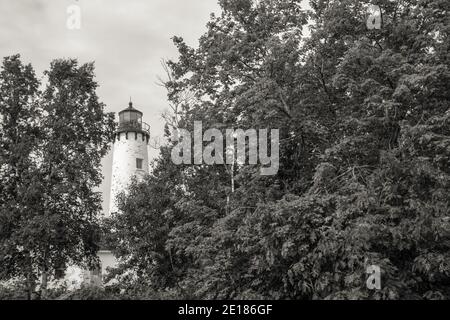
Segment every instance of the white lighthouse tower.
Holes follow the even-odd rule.
[[[143,113],[134,108],[131,101],[129,107],[119,112],[119,119],[118,128],[114,134],[113,157],[111,182],[110,203],[109,214],[118,212],[117,203],[117,196],[121,193],[126,191],[133,178],[140,179],[147,174],[149,170],[148,151],[148,146],[150,135],[150,126],[142,121]]]
[[[148,150],[148,146],[150,135],[150,126],[142,121],[143,113],[134,108],[131,100],[128,107],[119,113],[119,120],[118,127],[114,134],[113,141],[113,157],[111,183],[110,198],[109,216],[114,213],[119,213],[117,205],[117,197],[121,192],[126,192],[133,179],[133,178],[140,179],[144,177],[149,171]],[[107,274],[107,268],[117,266],[117,261],[112,252],[105,248],[97,253],[100,260],[100,268],[99,272],[101,277]]]
[[[119,119],[118,128],[114,134],[113,141],[113,158],[111,184],[109,216],[113,213],[118,212],[117,203],[117,196],[121,193],[126,191],[135,176],[138,180],[149,173],[148,152],[148,146],[150,135],[150,126],[142,121],[142,113],[134,108],[131,101],[129,107],[119,112]],[[85,270],[76,266],[69,266],[65,278],[68,283],[76,287],[82,284],[88,284],[101,285],[103,276],[107,274],[107,269],[117,266],[117,259],[109,249],[105,247],[98,251],[97,255],[100,261],[100,268],[95,270]]]

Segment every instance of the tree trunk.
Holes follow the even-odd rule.
[[[33,272],[32,259],[31,261],[30,253],[27,251],[26,255],[27,259],[27,263],[26,284],[26,288],[27,300],[31,300],[33,299],[33,295],[36,285],[36,283]]]
[[[48,276],[48,265],[47,261],[48,253],[48,249],[47,249],[44,254],[44,262],[42,275],[41,288],[41,300],[45,300],[47,297]]]
[[[27,275],[26,285],[27,295],[27,300],[32,300],[33,286],[31,278],[31,274],[29,272]]]
[[[47,298],[47,291],[48,273],[46,268],[45,268],[42,274],[41,291],[41,299],[44,300]]]

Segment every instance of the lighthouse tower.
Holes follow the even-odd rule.
[[[126,191],[133,178],[141,179],[149,171],[148,154],[148,146],[150,135],[150,127],[146,123],[142,122],[142,113],[133,107],[132,101],[128,107],[119,113],[119,118],[118,129],[114,132],[113,156],[109,215],[118,211],[117,204],[117,196],[121,193]],[[66,272],[66,280],[73,284],[89,283],[93,285],[101,285],[103,277],[108,273],[107,270],[109,267],[113,268],[117,266],[117,260],[113,253],[105,247],[98,251],[97,255],[100,261],[100,268],[95,270],[85,270],[76,266],[70,266]]]
[[[150,126],[142,121],[143,113],[134,108],[131,101],[128,107],[119,113],[119,119],[118,128],[114,134],[113,156],[109,214],[118,212],[117,203],[117,196],[121,193],[127,190],[134,177],[139,180],[148,173],[149,168],[148,155],[148,146],[150,135]]]

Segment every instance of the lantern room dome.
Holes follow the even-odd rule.
[[[119,112],[119,123],[142,119],[142,117],[143,113],[133,107],[133,103],[131,102],[129,102],[129,107]]]

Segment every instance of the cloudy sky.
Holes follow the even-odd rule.
[[[191,45],[196,45],[199,37],[204,31],[211,12],[218,12],[217,0],[57,0],[0,0],[0,57],[20,53],[24,62],[31,62],[39,76],[47,68],[53,58],[78,58],[80,62],[95,61],[97,80],[100,86],[98,90],[99,97],[107,106],[107,111],[117,112],[126,107],[131,96],[136,107],[144,112],[144,121],[151,124],[153,136],[162,135],[163,123],[160,115],[167,108],[166,91],[156,84],[158,76],[165,76],[161,66],[161,59],[176,58],[177,53],[171,41],[173,35],[181,36]],[[66,27],[68,17],[67,8],[75,4],[81,8],[81,30],[71,30]],[[111,155],[104,159],[104,173],[105,179],[102,189],[104,196],[104,204],[108,204],[111,164]],[[157,152],[150,150],[150,155],[154,156]]]

